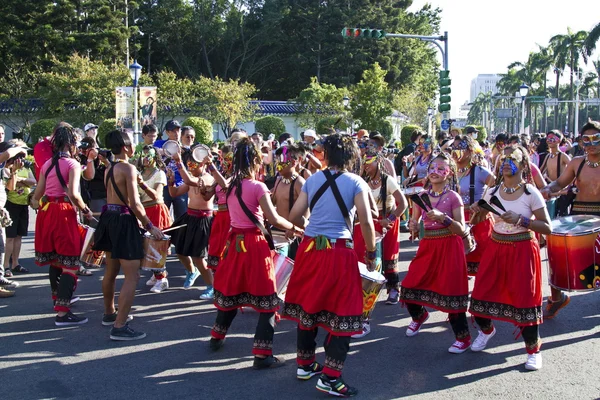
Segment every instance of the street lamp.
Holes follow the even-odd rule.
[[[519,93],[521,97],[521,107],[522,109],[521,118],[520,133],[525,133],[525,99],[527,95],[529,90],[529,86],[527,86],[524,82],[519,88]]]
[[[350,99],[346,96],[344,96],[342,100],[343,106],[348,108],[349,104]]]
[[[138,94],[137,92],[138,82],[141,74],[142,66],[138,64],[136,60],[134,60],[134,63],[129,66],[130,75],[133,81],[134,110],[134,117],[133,136],[134,144],[137,145],[138,141],[139,126],[138,109]]]
[[[432,129],[431,125],[432,125],[433,108],[429,107],[427,110],[428,122],[428,134],[430,138],[432,135]]]
[[[348,112],[348,109],[350,101],[349,97],[345,95],[342,100],[342,103],[346,112]],[[354,123],[347,120],[346,119],[346,123],[350,125],[350,133],[352,136],[353,132],[353,127]]]

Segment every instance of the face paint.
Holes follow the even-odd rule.
[[[463,150],[456,149],[452,150],[452,155],[454,159],[459,160],[464,156],[465,152],[464,150]]]
[[[557,136],[553,135],[550,135],[549,137],[548,135],[546,140],[548,144],[560,143],[560,139]]]
[[[292,161],[287,161],[289,162],[277,162],[276,167],[277,171],[280,172],[291,165],[292,163]]]
[[[442,163],[437,164],[439,163],[434,162],[429,166],[428,173],[429,175],[434,174],[436,174],[445,177],[449,175],[451,171],[450,172],[450,168],[446,165]]]
[[[363,156],[362,160],[365,165],[369,165],[375,163],[377,160],[377,156],[370,156],[364,155],[366,156]]]
[[[196,169],[200,167],[200,163],[193,161],[189,161],[186,163],[189,170],[191,170]]]
[[[468,149],[468,145],[467,141],[458,141],[454,143],[453,144],[452,148],[456,150],[466,150]]]
[[[510,167],[511,171],[511,175],[515,175],[517,173],[518,169],[517,165],[516,163],[521,161],[523,161],[513,155],[508,155],[510,156],[504,156],[502,160],[502,168],[503,170],[506,165]]]
[[[364,141],[359,141],[358,143],[358,147],[361,149],[366,149],[368,145],[368,143]]]
[[[583,146],[595,146],[600,145],[600,133],[595,133],[597,134],[589,135],[582,135],[582,142]]]

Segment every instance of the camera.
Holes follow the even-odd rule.
[[[98,149],[98,154],[102,156],[107,159],[109,159],[112,155],[111,151],[107,149]]]
[[[90,143],[86,142],[83,142],[79,144],[78,149],[81,150],[85,151],[93,147],[92,146]]]

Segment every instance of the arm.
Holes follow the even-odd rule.
[[[69,172],[68,185],[68,196],[73,204],[79,208],[87,217],[88,213],[91,217],[91,212],[84,202],[80,194],[80,185],[81,167],[79,164],[75,164]]]
[[[222,175],[218,170],[218,169],[213,166],[212,160],[210,156],[208,156],[204,159],[204,163],[206,164],[208,172],[212,175],[216,182],[221,188],[225,190],[228,188],[228,184],[224,177]]]
[[[17,187],[30,187],[34,186],[37,182],[31,170],[28,170],[28,177],[26,178],[17,177]]]
[[[370,190],[369,190],[367,195],[368,197],[368,204],[371,216],[371,218],[375,219],[379,217],[379,212],[376,201]]]
[[[169,193],[172,198],[178,197],[188,192],[189,191],[189,187],[188,185],[184,183],[178,187],[172,186],[174,185],[169,184],[168,189]]]
[[[277,227],[284,230],[294,230],[295,227],[294,224],[283,218],[278,214],[271,200],[269,193],[265,193],[260,199],[259,201],[262,211],[263,211],[268,222]]]
[[[96,170],[95,165],[95,159],[97,158],[98,154],[96,149],[91,149],[88,153],[86,164],[86,167],[83,172],[82,177],[87,181],[89,181],[93,179],[95,175]]]
[[[156,227],[151,222],[147,216],[144,208],[140,200],[137,188],[137,179],[136,181],[137,170],[131,165],[127,165],[126,174],[125,178],[127,191],[127,201],[128,205],[134,213],[137,219],[141,222],[143,226],[154,238],[159,239],[163,238],[164,234]]]
[[[8,178],[6,181],[6,190],[11,191],[15,191],[17,187],[17,179],[18,179],[17,175],[18,169],[17,171],[16,165],[17,161],[15,161],[15,162],[12,166],[4,168],[3,175],[5,176],[0,177],[2,179],[4,179],[6,175],[4,174],[8,173]]]
[[[373,259],[368,255],[376,250],[376,236],[372,218],[368,203],[368,197],[366,192],[362,191],[354,197],[354,201],[356,208],[362,234],[364,238],[367,251],[367,259],[365,260],[370,269],[375,267],[372,264]]]
[[[199,179],[194,177],[190,175],[186,169],[180,161],[176,161],[177,168],[184,182],[187,186],[199,186]]]
[[[552,182],[548,185],[542,189],[542,194],[547,194],[557,192],[561,190],[570,184],[575,178],[575,164],[577,164],[577,168],[579,166],[578,162],[584,162],[583,158],[575,158],[569,162],[566,169],[562,172],[558,179]]]
[[[305,222],[309,216],[309,211],[308,196],[306,192],[301,192],[296,201],[289,215],[289,221],[295,225],[303,229],[306,227]]]
[[[160,194],[163,190],[164,185],[162,183],[158,182],[156,183],[154,188],[152,188],[146,185],[146,184],[143,180],[142,176],[139,172],[137,175],[137,181],[139,186],[153,201],[157,201],[160,197],[159,192]],[[160,170],[159,172],[156,173],[160,173]]]
[[[386,169],[389,175],[392,176],[396,181],[397,177],[396,172],[394,167],[394,163],[390,160],[386,158],[384,161],[385,165],[386,165]]]
[[[533,211],[534,217],[535,215],[535,220],[531,220],[529,227],[529,229],[533,231],[538,233],[547,235],[552,233],[552,228],[549,222],[550,218],[546,207]]]
[[[306,157],[309,162],[315,169],[320,170],[322,169],[322,164],[311,152],[307,152]]]

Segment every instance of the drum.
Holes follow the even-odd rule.
[[[409,196],[423,192],[425,190],[423,187],[417,186],[411,186],[413,187],[405,188],[401,188],[401,190],[405,196]]]
[[[203,144],[199,144],[195,146],[194,146],[192,150],[192,157],[195,161],[199,163],[203,162],[205,158],[209,155],[210,155],[210,148],[207,146]]]
[[[180,148],[180,146],[178,142],[173,140],[167,140],[163,145],[162,147],[164,155],[169,158],[179,152]]]
[[[289,248],[291,241],[285,237],[285,232],[277,231],[272,231],[272,237],[274,244],[276,252],[284,256],[288,257]]]
[[[377,264],[376,271],[382,274],[383,270],[383,247],[382,243],[384,235],[378,232],[375,232],[376,236],[376,266]]]
[[[104,251],[93,251],[95,229],[89,226],[85,225],[80,225],[79,228],[83,238],[83,244],[80,256],[80,261],[86,266],[99,268],[101,266],[103,259],[105,255]]]
[[[144,236],[144,257],[141,263],[141,268],[144,270],[155,271],[157,272],[166,270],[166,262],[168,250],[170,246],[170,236],[165,235],[164,239],[156,240],[150,234],[146,233]]]
[[[464,225],[466,226],[465,232],[462,237],[465,253],[465,255],[470,253],[476,249],[477,245],[477,244],[473,235],[471,231],[472,227],[472,226],[468,224]]]
[[[359,271],[362,279],[363,299],[363,310],[362,317],[365,319],[369,319],[374,309],[381,290],[386,282],[385,277],[380,273],[376,271],[369,271],[364,263],[359,262]]]
[[[600,253],[600,218],[595,216],[579,215],[558,218],[552,221],[552,234],[547,235],[547,242],[549,269],[549,281],[552,287],[569,291],[580,291],[595,290],[600,288],[600,272],[596,263],[596,255]]]
[[[275,273],[277,292],[279,298],[283,301],[285,301],[285,296],[287,291],[287,287],[289,282],[294,265],[294,262],[289,258],[275,251],[272,251],[272,255],[275,269]]]

